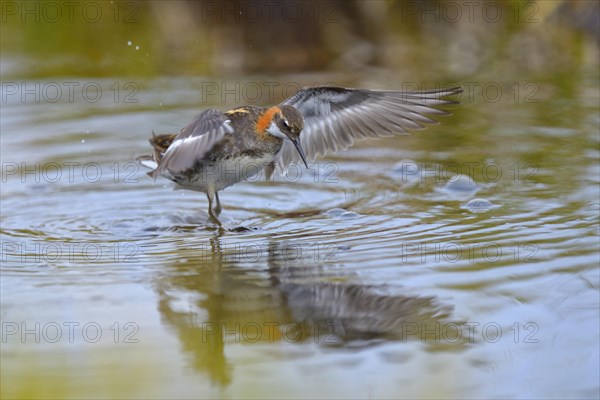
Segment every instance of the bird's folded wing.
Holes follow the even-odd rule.
[[[193,167],[196,162],[202,159],[223,136],[233,132],[230,122],[220,111],[213,109],[207,109],[195,117],[193,121],[181,131],[173,141],[164,154],[158,166],[150,175],[155,178],[164,173],[170,174],[184,171]]]
[[[459,87],[441,90],[416,92],[388,91],[377,91],[331,87],[315,87],[303,89],[281,103],[294,106],[301,112],[305,120],[305,125],[300,135],[300,142],[308,159],[312,161],[318,156],[322,156],[329,152],[344,150],[353,145],[356,140],[372,137],[379,137],[405,133],[412,130],[423,129],[425,124],[433,124],[437,122],[425,115],[448,115],[448,112],[432,107],[459,103],[445,98],[463,92]],[[289,164],[302,162],[292,143],[286,141],[278,155],[275,162],[283,174]]]

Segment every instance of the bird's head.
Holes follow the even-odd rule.
[[[272,115],[272,119],[266,130],[267,133],[272,136],[291,141],[295,147],[306,167],[308,167],[305,155],[300,143],[300,134],[304,126],[304,119],[302,115],[295,107],[287,105],[283,105],[276,108]]]

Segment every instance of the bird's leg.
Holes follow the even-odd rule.
[[[216,204],[215,211],[217,216],[219,216],[222,210],[222,209],[218,193],[218,191],[215,192]]]
[[[207,193],[208,203],[209,201],[208,213],[211,219],[221,227],[223,226],[221,222],[218,218],[218,214],[215,214],[215,211],[214,211],[212,206],[213,202],[213,198],[216,193],[214,190],[208,190]]]

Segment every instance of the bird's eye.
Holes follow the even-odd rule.
[[[289,129],[289,122],[288,124],[287,120],[283,120],[282,122],[283,126],[287,129]]]

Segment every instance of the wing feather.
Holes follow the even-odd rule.
[[[195,117],[193,121],[180,132],[165,152],[157,168],[150,175],[155,178],[162,174],[168,174],[182,172],[192,167],[208,153],[209,153],[216,142],[223,138],[224,135],[234,132],[230,122],[221,112],[215,109],[207,109]]]
[[[390,91],[377,91],[331,87],[314,87],[303,89],[281,103],[296,107],[302,114],[305,120],[305,126],[300,135],[300,142],[305,151],[307,159],[312,160],[319,156],[352,146],[357,140],[401,134],[414,130],[424,129],[426,124],[434,124],[438,122],[428,116],[444,116],[450,113],[433,107],[459,103],[446,97],[460,94],[463,90],[458,87],[447,89],[416,92]],[[294,146],[286,141],[276,159],[276,163],[283,173],[290,163],[302,162]]]

